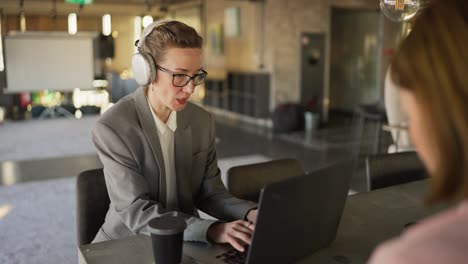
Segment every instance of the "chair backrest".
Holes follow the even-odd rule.
[[[401,153],[383,154],[371,155],[366,158],[366,172],[368,191],[400,184],[423,179],[428,177],[423,164],[420,160],[415,152],[399,152]]]
[[[78,175],[76,189],[77,187],[77,233],[78,245],[82,245],[91,243],[100,228],[104,222],[106,214],[108,210],[110,202],[104,178],[103,169],[95,169],[82,172]]]
[[[261,189],[265,186],[271,183],[280,181],[289,178],[305,174],[302,164],[297,159],[282,159],[253,164],[238,166],[230,168],[227,172],[227,187],[231,194],[242,199],[257,202],[259,198]]]

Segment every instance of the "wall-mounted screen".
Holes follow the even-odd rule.
[[[94,52],[93,41],[96,35],[88,33],[73,35],[69,35],[63,32],[29,32],[12,34],[5,37],[5,59],[6,81],[6,88],[5,92],[10,93],[45,90],[66,91],[72,91],[76,88],[84,89],[88,89],[92,88],[92,82],[94,78]]]

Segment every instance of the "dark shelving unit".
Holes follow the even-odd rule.
[[[228,72],[226,80],[207,80],[205,87],[205,93],[204,104],[206,105],[223,109],[251,117],[262,118],[266,118],[270,116],[269,106],[270,90],[270,75],[267,73],[252,73]]]

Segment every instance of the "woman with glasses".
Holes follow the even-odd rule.
[[[104,167],[105,178],[111,203],[104,223],[93,242],[122,238],[137,234],[149,234],[148,223],[151,219],[174,211],[186,218],[187,226],[184,235],[184,240],[221,243],[229,243],[239,251],[243,251],[245,245],[250,244],[257,213],[256,204],[235,198],[226,191],[220,177],[215,147],[215,126],[214,117],[208,112],[188,101],[197,86],[205,81],[207,73],[202,66],[202,39],[193,28],[176,21],[153,22],[144,30],[140,39],[136,44],[139,52],[134,55],[132,63],[135,78],[142,87],[119,101],[102,116],[93,128],[92,138]],[[198,217],[197,209],[201,210],[225,222],[202,219]]]
[[[398,237],[379,247],[371,258],[370,263],[380,264],[407,263],[443,264],[447,263],[454,264],[468,263],[468,48],[468,0],[431,0],[416,18],[409,35],[402,42],[391,63],[391,79],[398,87],[403,110],[408,114],[410,136],[413,143],[430,176],[430,191],[429,202],[450,201],[453,207],[411,226]]]

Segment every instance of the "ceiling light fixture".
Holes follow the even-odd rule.
[[[102,18],[102,31],[103,35],[107,36],[111,35],[112,32],[111,27],[111,15],[109,14],[105,14]]]
[[[52,0],[52,8],[51,12],[50,17],[53,23],[54,29],[56,29],[57,17],[57,0]]]
[[[134,19],[134,42],[135,42],[140,39],[142,31],[142,18],[140,16],[136,16]],[[138,52],[138,50],[136,46],[134,48],[134,53]]]
[[[151,24],[154,20],[152,16],[148,15],[147,15],[143,17],[142,22],[144,28]]]
[[[380,0],[380,8],[385,16],[389,19],[395,22],[400,22],[409,20],[414,17],[420,7],[420,0]]]
[[[150,15],[152,7],[152,0],[145,0],[145,3],[147,7],[147,11],[148,15],[145,15],[143,18],[142,23],[144,28],[146,27],[154,21],[153,17]]]
[[[84,4],[80,4],[79,7],[78,12],[76,13],[70,13],[68,16],[68,33],[72,35],[74,35],[77,33],[78,27],[77,22],[78,24],[78,18],[82,11],[84,6]]]
[[[0,9],[0,72],[3,72],[5,68],[4,66],[3,49],[2,30],[1,32],[2,27],[3,11],[3,9]]]
[[[72,35],[76,34],[77,32],[77,14],[75,13],[70,13],[68,16],[68,33]]]
[[[24,9],[24,0],[20,0],[19,4],[20,4],[19,22],[19,27],[21,32],[24,33],[26,30],[26,19]]]

